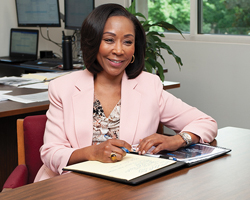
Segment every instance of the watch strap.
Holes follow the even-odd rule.
[[[184,147],[191,145],[192,143],[192,137],[190,136],[191,135],[185,132],[182,132],[178,134],[183,138],[183,139],[186,143],[186,146]]]

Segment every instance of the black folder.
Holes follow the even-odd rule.
[[[185,163],[184,162],[176,161],[172,164],[161,168],[145,174],[141,175],[129,180],[126,179],[109,176],[98,173],[92,172],[87,171],[89,170],[81,169],[75,169],[70,166],[75,166],[73,165],[69,166],[64,168],[63,170],[67,171],[71,171],[85,174],[89,175],[106,179],[113,181],[114,181],[131,185],[136,185],[140,184],[144,182],[160,176],[161,175],[165,175],[169,173],[179,169],[184,166],[185,166]],[[158,158],[152,157],[150,158],[157,159],[161,159],[165,160],[165,158]],[[135,155],[140,157],[142,156],[144,157],[143,155]],[[93,162],[91,161],[85,161],[88,162]],[[144,156],[147,157],[149,156]]]

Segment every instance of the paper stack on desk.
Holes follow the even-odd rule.
[[[8,95],[2,95],[2,97],[7,99],[10,100],[22,103],[32,103],[46,101],[50,100],[48,98],[48,91],[44,91],[46,92],[34,93],[35,94],[20,95],[16,96]]]
[[[9,77],[4,77],[0,78],[0,84],[8,85],[13,86],[25,88],[42,89],[48,89],[48,83],[49,81],[61,76],[62,76],[67,74],[71,72],[49,72],[45,73],[37,73],[23,74],[22,77],[11,76]]]
[[[7,98],[3,96],[3,95],[7,93],[12,92],[11,90],[0,90],[0,101],[2,101],[9,100]]]
[[[24,74],[23,73],[22,78],[27,79],[35,79],[40,81],[34,84],[25,84],[18,86],[21,88],[25,88],[42,89],[48,89],[48,85],[49,81],[54,79],[65,75],[71,72],[49,72],[45,73],[36,73]]]
[[[48,89],[48,83],[49,81],[61,76],[62,76],[67,74],[71,72],[61,72],[59,73],[54,72],[50,73],[41,73],[25,74],[21,76],[23,77],[14,77],[16,76],[6,77],[0,78],[0,84],[3,84],[12,86],[16,86],[20,88],[24,88],[43,89]],[[10,100],[22,103],[32,103],[37,102],[48,101],[48,91],[44,91],[44,92],[29,94],[13,96],[14,95],[1,94],[0,99],[5,100]]]
[[[30,84],[40,82],[42,81],[35,79],[27,79],[20,77],[10,76],[12,77],[4,77],[0,78],[0,84],[8,85],[13,86],[17,86],[15,87],[25,84]]]
[[[34,73],[24,74],[23,73],[22,78],[27,79],[34,79],[42,81],[49,81],[62,76],[68,74],[72,72],[46,72],[44,73]]]

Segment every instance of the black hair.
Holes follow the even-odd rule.
[[[135,61],[127,66],[125,70],[127,74],[130,79],[137,77],[141,73],[144,68],[144,64],[146,43],[146,39],[145,32],[141,24],[137,18],[132,14],[127,11],[124,7],[118,4],[103,4],[94,9],[83,22],[81,30],[81,47],[83,56],[83,60],[86,67],[89,71],[95,75],[103,70],[103,69],[97,60],[97,56],[103,35],[103,31],[106,23],[109,17],[116,16],[123,16],[129,19],[133,22],[135,31],[135,51],[134,55],[135,57]]]

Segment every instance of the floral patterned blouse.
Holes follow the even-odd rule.
[[[102,106],[99,100],[95,97],[94,96],[93,111],[93,134],[92,145],[100,144],[100,143],[112,138],[119,138],[120,114],[121,104],[121,100],[118,102],[108,117],[105,116]]]

